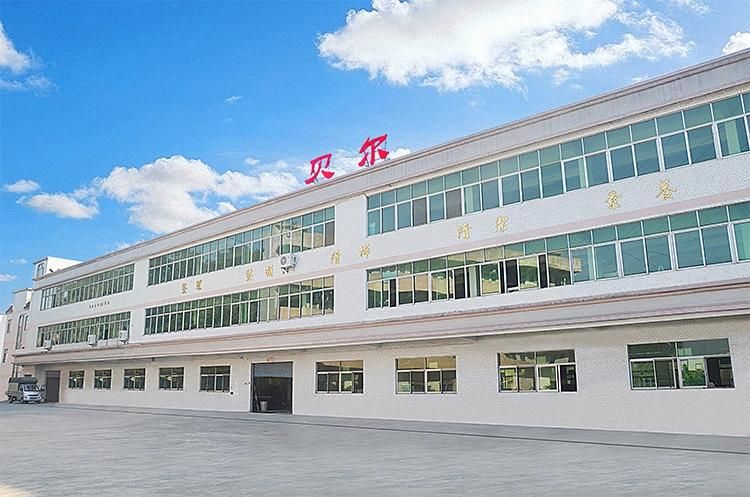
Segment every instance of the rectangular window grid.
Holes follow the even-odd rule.
[[[50,340],[53,345],[79,343],[86,343],[89,334],[96,334],[98,340],[105,340],[118,338],[120,331],[129,331],[130,323],[130,312],[119,313],[42,326],[38,327],[37,338],[37,347],[42,347],[45,340]]]
[[[159,368],[159,390],[183,390],[184,382],[184,367],[170,367],[168,368]]]
[[[538,391],[555,392],[577,392],[577,381],[575,357],[575,350],[557,350],[551,351],[511,353],[498,353],[498,375],[500,392],[534,392]]]
[[[197,329],[216,328],[280,320],[286,320],[334,313],[334,276],[329,276],[289,284],[281,285],[225,295],[160,306],[146,309],[145,316],[145,335]]]
[[[200,391],[215,392],[230,392],[230,366],[202,366],[200,369]]]
[[[367,196],[367,234],[375,235],[526,201],[555,196],[579,189],[714,159],[749,152],[750,93],[734,96],[667,115],[533,151]]]
[[[364,381],[363,360],[350,360],[348,361],[324,361],[316,363],[316,372],[317,376],[316,393],[363,393]]]
[[[145,382],[146,372],[145,368],[134,368],[130,369],[124,369],[124,373],[123,390],[132,390],[141,391],[145,390]]]
[[[133,280],[134,264],[125,266],[61,284],[42,290],[40,310],[44,310],[128,291],[133,289]]]
[[[148,285],[153,285],[273,258],[285,254],[295,253],[333,245],[335,241],[335,207],[330,207],[289,219],[193,246],[149,259]]]
[[[110,390],[112,383],[112,369],[107,369],[105,370],[94,370],[94,388],[101,390]]]
[[[83,389],[84,387],[85,372],[82,370],[76,370],[74,371],[69,371],[68,376],[68,389]]]
[[[630,366],[630,378],[631,388],[635,390],[648,389],[713,388],[734,388],[731,358],[728,339],[709,339],[688,341],[639,344],[628,345],[628,355]]]
[[[436,301],[468,298],[582,283],[590,281],[750,260],[750,202],[745,202],[589,230],[523,242],[369,269],[367,275],[367,309],[390,307]]]
[[[436,356],[434,357],[402,358],[396,359],[397,393],[401,394],[416,393],[456,393],[457,389],[456,366],[456,356]]]

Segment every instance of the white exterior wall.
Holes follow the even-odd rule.
[[[293,410],[294,414],[496,424],[750,436],[746,415],[750,410],[750,347],[749,320],[745,317],[696,320],[677,323],[606,327],[581,330],[508,335],[492,337],[339,348],[332,349],[217,356],[160,358],[154,361],[94,362],[37,367],[37,377],[44,378],[44,369],[61,369],[61,402],[81,404],[243,411],[250,410],[250,372],[252,363],[293,361]],[[675,341],[708,338],[729,338],[735,388],[717,389],[631,390],[627,345],[649,341]],[[575,349],[578,392],[544,392],[498,393],[497,353],[567,349]],[[457,357],[457,394],[396,394],[395,358],[453,355]],[[317,394],[315,362],[325,360],[364,360],[364,394]],[[231,365],[231,393],[199,392],[200,366]],[[158,367],[185,367],[184,391],[158,390]],[[124,367],[146,367],[146,391],[126,391],[122,388]],[[113,369],[112,390],[93,390],[94,369]],[[67,371],[85,369],[84,390],[67,389]]]

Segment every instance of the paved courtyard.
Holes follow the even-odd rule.
[[[665,495],[750,496],[750,440],[744,438],[677,436],[592,431],[325,418],[296,416],[57,405],[10,405],[0,402],[0,497],[210,496],[432,496],[660,496]]]

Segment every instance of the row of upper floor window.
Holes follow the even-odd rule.
[[[333,245],[335,241],[335,207],[329,207],[250,230],[192,246],[149,259],[148,285],[153,285],[233,267],[274,258],[281,255],[300,252]]]
[[[526,201],[556,196],[575,190],[700,162],[750,151],[750,92],[615,129],[418,182],[367,197],[367,234],[375,235]]]
[[[43,289],[40,306],[40,310],[44,310],[128,291],[133,289],[134,263],[124,266],[98,273]]]
[[[589,230],[409,262],[367,270],[367,307],[371,309],[426,302],[468,298],[511,292],[576,284],[582,282],[750,260],[750,202],[745,202]]]
[[[131,313],[127,311],[118,313],[41,326],[38,328],[36,346],[41,348],[48,339],[51,345],[87,343],[89,335],[96,335],[98,340],[105,340],[118,338],[120,331],[128,331],[130,326]]]

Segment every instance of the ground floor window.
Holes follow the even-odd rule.
[[[202,366],[200,369],[201,380],[200,378],[200,391],[209,391],[228,392],[230,389],[230,366]]]
[[[124,377],[123,388],[126,390],[137,390],[141,391],[145,390],[145,379],[146,373],[145,368],[136,368],[132,369],[124,369]]]
[[[362,360],[352,360],[350,361],[325,361],[316,363],[317,383],[316,392],[321,393],[363,393],[364,376]]]
[[[94,389],[104,389],[108,390],[111,389],[112,373],[112,369],[108,369],[104,370],[94,370]]]
[[[555,351],[526,352],[514,353],[498,353],[499,392],[507,392],[549,391],[556,392],[577,392],[577,382],[575,358],[575,350],[559,350]]]
[[[666,342],[628,345],[628,354],[630,365],[631,389],[717,388],[734,388],[731,359],[728,339],[710,339],[678,342]]]
[[[184,367],[172,367],[170,368],[159,368],[159,389],[166,390],[183,390],[184,380]]]
[[[440,356],[436,357],[402,358],[396,359],[397,381],[397,393],[455,393],[457,385],[456,376],[456,356]]]
[[[69,375],[68,380],[68,389],[83,389],[84,385],[84,381],[85,373],[83,370],[78,370],[74,371],[70,371],[68,375]]]

